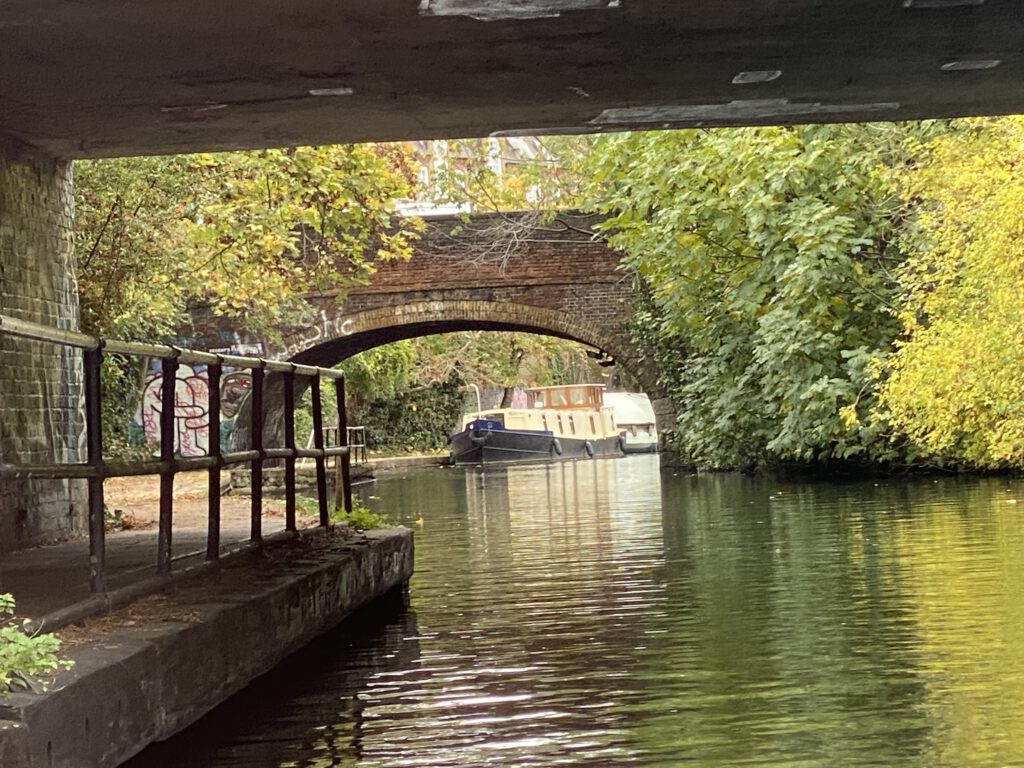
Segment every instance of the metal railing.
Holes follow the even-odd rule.
[[[349,426],[346,428],[347,434],[347,444],[350,449],[351,462],[358,464],[367,464],[366,426]],[[340,445],[338,438],[340,431],[337,427],[324,427],[325,444],[329,447]]]
[[[320,526],[330,525],[325,460],[333,455],[341,458],[344,509],[351,511],[350,451],[347,438],[344,377],[338,370],[242,356],[213,354],[165,345],[106,340],[75,332],[65,331],[0,314],[0,335],[81,349],[85,400],[86,462],[35,464],[0,464],[0,479],[85,479],[88,484],[88,506],[90,585],[92,592],[106,592],[106,541],[103,482],[106,478],[151,475],[160,476],[157,572],[169,576],[172,566],[171,544],[174,503],[174,478],[179,472],[208,471],[208,523],[206,553],[207,561],[220,558],[220,506],[221,472],[223,467],[249,463],[252,475],[250,541],[262,541],[262,492],[264,463],[269,460],[285,461],[285,530],[296,531],[296,459],[308,456],[316,461],[316,482]],[[106,353],[161,360],[160,450],[158,460],[107,462],[103,456],[101,366]],[[209,383],[208,453],[204,456],[182,456],[175,453],[177,371],[180,364],[206,365]],[[223,367],[251,370],[252,381],[250,397],[251,441],[249,450],[222,452],[220,431],[221,415],[220,386]],[[264,447],[266,372],[281,374],[283,386],[284,447]],[[296,379],[305,378],[311,382],[314,448],[300,448],[295,441]],[[334,380],[337,401],[338,435],[346,436],[339,444],[329,448],[324,445],[323,407],[319,383],[321,378]]]

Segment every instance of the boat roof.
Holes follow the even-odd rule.
[[[653,408],[647,395],[642,393],[618,392],[606,392],[604,394],[604,405],[612,407],[615,417],[616,423],[623,424],[640,424],[655,423],[656,419]]]
[[[572,388],[579,388],[583,387],[590,388],[599,388],[603,389],[607,385],[601,384],[564,384],[560,385],[556,385],[533,387],[531,387],[527,390],[532,392]]]

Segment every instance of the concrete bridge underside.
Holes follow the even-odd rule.
[[[883,120],[1024,111],[1020,49],[1024,18],[1015,0],[451,0],[243,0],[104,3],[57,0],[7,0],[0,25],[0,132],[57,157],[139,154],[319,143],[485,135],[493,131],[571,131],[853,120]]]

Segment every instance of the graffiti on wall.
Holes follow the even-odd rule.
[[[175,432],[174,439],[175,453],[188,458],[209,455],[209,378],[206,366],[192,366],[181,364],[178,369],[175,385]],[[161,436],[160,418],[162,410],[162,375],[159,361],[154,361],[147,373],[140,403],[135,415],[135,422],[148,442],[159,443]],[[227,450],[227,440],[241,405],[251,389],[251,375],[246,371],[229,371],[222,376],[220,389],[221,401],[221,449]]]
[[[251,391],[252,383],[252,375],[247,371],[235,371],[223,375],[221,381],[221,414],[226,419],[234,419],[240,409],[242,403]]]
[[[317,321],[311,323],[296,334],[297,338],[287,342],[285,353],[286,357],[291,357],[316,345],[322,341],[353,334],[355,330],[353,320],[340,317],[330,318],[325,309],[320,309]]]

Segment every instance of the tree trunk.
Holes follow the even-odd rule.
[[[499,407],[501,409],[511,408],[515,392],[515,387],[506,387],[505,386],[501,403]]]

